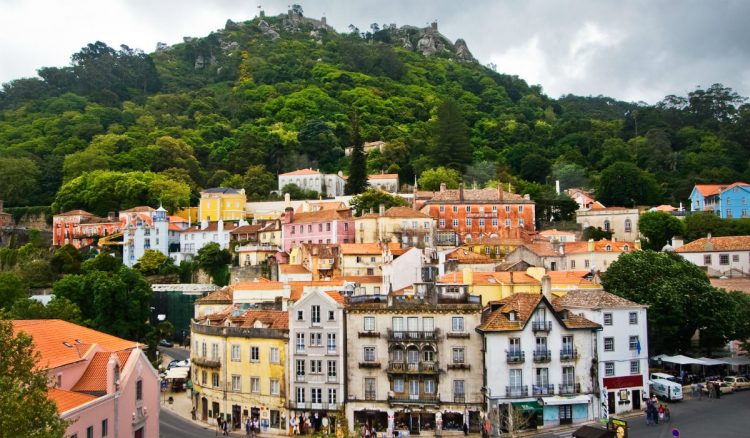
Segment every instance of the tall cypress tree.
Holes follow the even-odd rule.
[[[433,158],[436,164],[455,169],[460,172],[464,172],[467,166],[471,164],[472,160],[472,148],[469,136],[469,130],[461,112],[459,105],[454,99],[448,98],[442,102],[438,108],[437,120],[435,126],[435,141],[433,154]]]
[[[368,185],[366,167],[366,160],[364,152],[364,143],[361,137],[360,132],[358,114],[356,110],[354,110],[351,117],[352,131],[352,144],[353,146],[349,171],[349,176],[345,188],[346,195],[356,195],[365,191]]]

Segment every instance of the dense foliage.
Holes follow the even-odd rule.
[[[604,203],[626,205],[684,201],[695,182],[728,182],[750,178],[750,108],[742,97],[721,84],[696,89],[685,96],[668,96],[654,106],[621,102],[605,97],[563,96],[555,101],[517,77],[501,74],[479,64],[457,60],[452,43],[439,36],[447,49],[428,57],[411,49],[426,31],[412,27],[398,29],[374,27],[368,32],[337,33],[301,16],[299,9],[293,15],[264,19],[281,37],[275,40],[258,19],[241,23],[228,22],[222,30],[147,54],[123,45],[118,51],[98,41],[73,54],[70,67],[40,67],[38,78],[19,79],[3,85],[0,95],[0,195],[9,206],[54,204],[55,209],[86,208],[98,213],[161,201],[170,209],[187,204],[202,187],[233,184],[245,186],[253,199],[268,198],[275,173],[311,166],[326,171],[350,171],[343,149],[353,143],[349,114],[356,110],[363,141],[385,140],[389,146],[366,154],[367,172],[399,172],[402,182],[411,182],[429,169],[441,166],[459,170],[466,184],[511,183],[520,190],[528,182],[549,186],[558,178],[563,188],[581,186],[598,189]]]

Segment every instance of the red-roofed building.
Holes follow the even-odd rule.
[[[97,243],[98,238],[110,235],[115,234],[121,231],[121,225],[120,221],[116,219],[114,212],[110,213],[107,218],[103,218],[82,210],[74,210],[53,216],[52,232],[53,238],[53,246],[62,246],[67,244],[71,244],[78,249],[88,246],[93,245]]]
[[[703,267],[711,277],[720,277],[725,276],[729,277],[746,276],[750,273],[750,236],[730,236],[710,237],[698,239],[687,244],[675,247],[674,252],[696,265]]]
[[[47,396],[56,403],[59,416],[67,420],[73,420],[66,430],[66,436],[85,437],[89,428],[100,432],[105,427],[113,436],[144,437],[159,436],[159,377],[142,351],[139,344],[60,320],[14,320],[13,325],[14,334],[21,332],[32,337],[35,351],[41,356],[37,366],[47,369],[52,385]]]
[[[289,253],[292,247],[301,245],[305,243],[325,244],[355,243],[354,219],[350,210],[322,210],[302,213],[298,213],[291,209],[287,209],[282,219],[282,250]]]
[[[748,217],[748,204],[750,201],[750,184],[742,182],[737,182],[730,184],[726,184],[696,185],[690,195],[691,205],[691,211],[710,211],[722,218],[737,218]]]

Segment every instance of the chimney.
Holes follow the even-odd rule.
[[[542,294],[547,300],[551,302],[552,301],[551,288],[551,280],[550,276],[545,274],[541,279],[541,288]]]
[[[465,284],[472,285],[473,283],[473,271],[469,268],[463,268],[462,273],[463,281],[461,281]]]
[[[503,183],[499,183],[498,186],[498,197],[499,201],[503,201],[504,197]]]
[[[684,245],[684,241],[682,237],[680,236],[674,236],[672,239],[672,245],[673,249],[676,249]]]
[[[459,186],[459,200],[463,200],[464,198],[464,188],[463,183],[460,183]]]
[[[108,214],[107,219],[111,222],[115,220],[115,212],[113,211],[109,211]],[[2,201],[0,201],[0,212],[2,212]]]
[[[594,250],[594,241],[593,239],[589,239],[588,241],[587,250],[589,252],[593,252]]]
[[[712,237],[712,235],[709,231],[707,234],[707,238],[709,241]]]
[[[381,203],[380,205],[379,203],[379,216],[384,216],[385,210],[385,205]]]
[[[445,192],[446,190],[446,184],[441,182],[439,191],[441,192]]]
[[[282,223],[285,224],[291,223],[293,221],[294,211],[292,207],[286,207],[284,212],[283,217]]]
[[[289,193],[285,193],[284,196],[284,205],[285,209],[291,207],[291,202],[290,195]]]

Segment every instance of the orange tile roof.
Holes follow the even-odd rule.
[[[539,256],[544,257],[551,257],[560,256],[562,255],[554,251],[554,247],[551,242],[547,241],[532,243],[527,243],[522,245],[531,252]]]
[[[294,213],[292,223],[300,223],[315,222],[336,220],[345,219],[353,219],[349,210],[336,210],[322,209],[322,210],[311,212]]]
[[[702,238],[686,244],[676,249],[675,252],[680,253],[700,252],[723,251],[742,251],[750,249],[750,236],[724,236],[720,237]]]
[[[290,287],[290,301],[296,301],[300,299],[304,290],[304,286],[328,286],[332,287],[341,286],[344,284],[344,280],[339,280],[336,279],[332,280],[325,280],[303,281],[290,281],[287,283]]]
[[[120,213],[149,213],[155,211],[155,209],[151,207],[147,206],[137,206],[132,208],[124,210],[121,210]]]
[[[340,201],[312,201],[308,203],[314,207],[320,210],[338,210],[347,208],[345,203]]]
[[[264,328],[281,329],[285,330],[288,329],[288,312],[277,310],[248,310],[239,316],[231,316],[231,306],[222,312],[205,317],[204,320],[210,320],[212,325],[224,325],[229,320],[230,326],[237,327],[251,328],[255,326],[256,321],[260,321]]]
[[[400,206],[401,207],[392,207],[388,209],[384,212],[384,217],[397,218],[413,218],[428,219],[432,219],[430,216],[412,208]]]
[[[108,352],[96,352],[93,356],[86,369],[76,384],[71,388],[73,391],[97,394],[103,395],[106,391],[107,387],[107,366],[112,353]],[[121,370],[130,356],[130,352],[116,352],[115,356]]]
[[[594,283],[584,277],[590,273],[587,271],[547,271],[546,275],[550,277],[552,285],[571,284],[592,286],[596,283]]]
[[[307,169],[300,169],[293,171],[281,174],[278,176],[288,176],[307,175],[318,175],[321,173],[318,171],[314,170],[310,168],[305,168]]]
[[[555,298],[553,304],[557,310],[568,308],[601,309],[608,308],[624,308],[647,307],[634,302],[605,291],[601,289],[580,289],[567,292],[564,296]]]
[[[707,196],[716,195],[720,193],[726,186],[721,184],[696,184],[695,188],[703,197]]]
[[[337,276],[333,277],[333,281],[343,281],[354,282],[362,284],[373,284],[382,283],[382,276],[374,275],[369,276]]]
[[[79,210],[73,210],[56,215],[57,216],[94,216],[93,214],[83,210],[77,209]]]
[[[374,174],[372,175],[368,175],[368,179],[398,179],[398,174]]]
[[[251,282],[242,282],[233,284],[230,286],[233,291],[242,290],[269,290],[284,289],[284,284],[277,281],[253,281]]]
[[[544,230],[538,233],[543,236],[558,235],[573,235],[573,236],[577,233],[570,231],[566,231],[554,229],[547,229],[549,230]]]
[[[523,272],[494,272],[481,271],[477,272],[472,272],[472,285],[489,285],[512,284],[522,284],[541,285],[539,281]],[[464,283],[462,272],[452,272],[439,277],[437,281],[441,283]]]
[[[224,287],[216,291],[212,292],[205,296],[194,301],[199,304],[231,304],[233,299],[233,290],[229,287]]]
[[[13,320],[14,334],[23,331],[32,337],[34,342],[34,350],[40,353],[41,359],[38,365],[41,367],[54,368],[81,361],[88,350],[94,344],[107,351],[121,351],[135,348],[141,345],[136,342],[126,340],[61,320]]]
[[[89,402],[97,399],[98,397],[92,395],[79,393],[50,387],[47,391],[47,397],[55,403],[58,414],[62,414],[68,411],[76,408]]]
[[[345,304],[345,299],[343,295],[337,291],[333,290],[335,291],[326,291],[325,293],[333,299],[338,303],[341,304]]]
[[[677,210],[677,208],[670,205],[663,204],[653,208],[653,210],[657,211],[666,212],[672,212]]]
[[[434,192],[434,196],[425,204],[438,204],[444,202],[497,202],[501,203],[507,201],[511,201],[515,203],[533,203],[533,201],[525,199],[522,195],[503,191],[502,199],[500,200],[499,189],[495,188],[488,188],[484,189],[463,189],[463,197],[461,200],[460,190],[456,189],[448,189],[444,191]]]
[[[341,243],[340,246],[340,253],[343,255],[358,255],[362,254],[373,255],[382,255],[382,250],[378,243]]]
[[[480,254],[474,252],[467,249],[457,248],[446,255],[446,260],[451,259],[457,260],[459,264],[487,263],[485,264],[493,263],[493,261],[490,257]]]
[[[218,231],[218,221],[208,222],[206,229],[202,229],[200,224],[194,226],[186,229],[182,232],[188,233],[209,232]],[[235,223],[231,222],[223,222],[223,232],[230,232],[238,227]]]
[[[282,274],[311,274],[305,267],[301,265],[291,264],[279,264],[279,272]]]
[[[551,311],[556,313],[555,308],[546,300],[542,294],[516,293],[497,302],[489,303],[492,305],[499,305],[499,307],[488,315],[477,329],[484,332],[513,331],[523,330],[535,310],[540,303],[544,301],[548,304]],[[563,325],[569,329],[589,328],[592,329],[600,328],[600,325],[585,318],[579,315],[569,314],[567,319],[558,318]],[[512,322],[509,318],[509,312],[515,312],[516,316]]]
[[[621,241],[602,240],[594,242],[594,252],[631,252],[635,250],[635,243],[633,242]],[[568,242],[564,243],[564,247],[565,253],[582,253],[589,252],[588,245],[589,242],[585,241],[578,242]],[[609,245],[611,247],[611,251],[607,251],[606,247]]]

